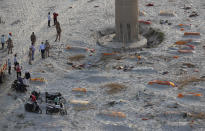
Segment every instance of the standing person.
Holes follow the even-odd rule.
[[[36,110],[37,104],[37,100],[35,95],[31,94],[30,96],[31,100],[33,103],[33,107],[32,111],[34,112]]]
[[[32,46],[33,45],[34,45],[36,41],[36,37],[33,31],[30,37]]]
[[[7,62],[8,66],[8,73],[11,74],[11,62],[9,58],[8,60],[8,64]]]
[[[31,60],[32,62],[32,47],[30,47],[29,50],[29,55],[28,53],[29,59],[29,64],[32,65]]]
[[[27,72],[26,70],[24,78],[28,80],[32,77],[31,76],[28,70]]]
[[[2,34],[1,39],[2,49],[4,49],[5,41],[5,36],[3,35]]]
[[[29,85],[29,80],[31,77],[30,73],[28,72],[30,71],[26,71],[25,74],[24,78],[26,85]]]
[[[17,79],[19,78],[17,77],[21,77],[21,69],[22,69],[19,64],[19,62],[16,67]]]
[[[61,35],[62,29],[61,31],[60,23],[58,22],[56,22],[56,29],[57,33],[55,43],[59,37],[59,42],[60,40]]]
[[[45,45],[45,56],[48,57],[49,57],[49,53],[50,45],[48,41],[49,40],[46,40]]]
[[[17,54],[15,54],[14,57],[14,70],[16,70],[16,67],[18,63],[17,58]]]
[[[57,22],[57,19],[58,13],[54,12],[53,14],[54,24],[55,26]]]
[[[42,42],[40,45],[39,51],[41,52],[41,56],[43,60],[45,57],[45,44]]]
[[[10,37],[7,41],[8,55],[11,51],[11,55],[12,53],[13,43]]]
[[[11,31],[8,35],[8,40],[9,38],[12,39],[12,34]]]
[[[50,12],[48,12],[48,27],[50,27],[50,23],[51,19]]]
[[[35,47],[33,43],[31,46],[32,50],[32,60],[34,60],[35,51]]]

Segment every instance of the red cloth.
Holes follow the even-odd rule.
[[[32,102],[36,102],[36,96],[35,95],[31,95]]]
[[[21,72],[21,70],[20,66],[17,66],[16,68],[16,72]]]
[[[58,14],[57,13],[53,13],[53,17],[56,18],[57,18]]]

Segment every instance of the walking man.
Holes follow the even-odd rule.
[[[48,12],[48,27],[50,27],[50,23],[51,19],[50,12]]]
[[[10,54],[10,51],[12,55],[12,53],[13,43],[10,37],[7,41],[8,54]]]
[[[31,46],[32,50],[32,59],[30,60],[34,60],[35,51],[35,47],[33,43]]]
[[[32,62],[32,47],[30,47],[29,50],[29,56],[28,54],[29,58],[29,64],[32,65],[31,60]]]
[[[56,29],[57,33],[55,43],[57,40],[58,38],[60,42],[61,33],[62,31],[60,25],[60,24],[57,20],[56,25]]]
[[[49,53],[50,45],[48,41],[49,40],[46,40],[45,45],[45,56],[48,57],[49,57]]]
[[[3,35],[2,34],[1,39],[2,49],[4,49],[5,41],[5,36]]]
[[[17,54],[15,54],[14,57],[14,68],[16,71],[16,67],[18,63],[17,58]]]
[[[8,61],[8,73],[11,74],[11,62],[9,58]]]
[[[33,45],[34,45],[36,41],[36,37],[33,31],[30,37],[32,46]]]
[[[40,45],[39,51],[41,52],[41,56],[43,60],[45,57],[45,44],[42,42]]]

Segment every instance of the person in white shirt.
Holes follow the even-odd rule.
[[[50,12],[48,12],[48,27],[50,27],[50,23],[51,19]]]
[[[8,40],[9,38],[12,39],[12,33],[10,32],[8,36]]]
[[[45,57],[45,44],[43,42],[40,44],[39,51],[41,52],[41,56],[43,60]]]

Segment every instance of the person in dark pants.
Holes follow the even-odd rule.
[[[50,23],[51,19],[50,12],[48,14],[48,27],[50,27]]]
[[[4,49],[5,41],[5,36],[3,35],[2,34],[1,39],[2,49]]]
[[[17,80],[19,76],[20,78],[21,76],[21,68],[19,64],[17,64],[16,68],[17,76]]]
[[[57,22],[57,19],[58,13],[54,12],[53,14],[54,24],[55,26]]]
[[[9,58],[8,61],[8,73],[11,74],[11,62]]]
[[[16,67],[18,63],[17,58],[17,54],[15,54],[14,57],[14,70],[16,70]]]
[[[50,45],[48,41],[49,40],[46,40],[45,45],[45,56],[48,57],[49,57],[49,53]]]
[[[45,57],[45,44],[42,42],[40,45],[39,51],[41,52],[41,56],[43,60]]]
[[[35,45],[36,40],[36,36],[34,32],[33,31],[30,37],[31,41],[31,45]]]
[[[30,80],[31,76],[29,72],[27,70],[25,73],[25,77],[24,78],[28,80],[29,78]]]
[[[59,21],[56,23],[56,31],[57,33],[55,43],[57,40],[58,38],[60,42],[61,32],[62,32]]]
[[[32,50],[32,62],[34,59],[35,51],[35,47],[33,43],[31,46]]]

